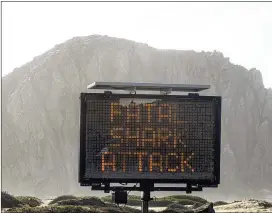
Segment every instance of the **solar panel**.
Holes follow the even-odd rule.
[[[93,82],[92,84],[88,85],[87,89],[92,89],[121,90],[127,90],[134,91],[139,90],[154,91],[158,91],[165,92],[169,93],[173,91],[180,92],[197,92],[205,90],[210,88],[210,85],[202,85],[182,84],[170,84],[150,83],[142,83],[122,82]]]

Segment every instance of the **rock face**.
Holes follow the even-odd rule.
[[[86,86],[94,81],[124,81],[143,82],[178,83],[211,84],[211,89],[207,92],[202,92],[203,95],[221,95],[223,100],[222,123],[222,152],[221,175],[222,183],[217,191],[227,194],[232,193],[246,195],[251,191],[256,194],[258,189],[267,188],[272,188],[272,145],[272,89],[264,88],[261,73],[255,69],[247,70],[241,66],[233,64],[219,52],[205,52],[162,50],[155,49],[145,44],[141,44],[126,40],[96,35],[85,37],[77,37],[57,46],[23,66],[16,69],[10,74],[2,78],[2,111],[3,120],[2,125],[2,188],[14,194],[25,194],[41,196],[46,195],[52,195],[71,194],[81,190],[78,183],[79,109],[79,93],[86,91]]]

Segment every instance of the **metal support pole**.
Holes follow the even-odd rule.
[[[141,196],[142,204],[142,213],[148,213],[148,207],[149,209],[148,205],[148,202],[151,200],[150,195],[150,191],[148,191],[144,190],[141,195],[143,196]]]
[[[142,213],[148,213],[148,203],[150,200],[154,200],[150,197],[151,191],[154,191],[154,183],[152,182],[146,181],[142,181],[144,182],[140,182],[140,188],[142,192],[141,194],[142,206]]]

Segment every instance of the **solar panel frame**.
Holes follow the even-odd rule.
[[[142,83],[122,82],[94,82],[86,87],[88,88],[86,89],[92,89],[113,90],[130,90],[128,91],[135,90],[155,91],[168,92],[199,92],[210,88],[210,85],[203,85],[183,84],[170,84],[150,83]]]

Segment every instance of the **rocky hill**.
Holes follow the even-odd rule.
[[[234,194],[244,196],[250,194],[257,195],[262,188],[272,189],[272,125],[272,89],[264,88],[261,73],[255,69],[248,70],[241,66],[232,64],[222,53],[167,50],[159,50],[146,45],[122,39],[95,35],[86,37],[77,37],[58,45],[2,78],[2,135],[2,188],[14,194],[27,194],[41,196],[48,195],[73,194],[82,190],[78,185],[77,178],[79,135],[79,93],[86,90],[86,86],[94,81],[124,81],[170,83],[181,83],[212,84],[211,89],[207,92],[201,94],[219,95],[223,96],[222,129],[222,156],[221,171],[222,183],[216,191],[226,195]]]

